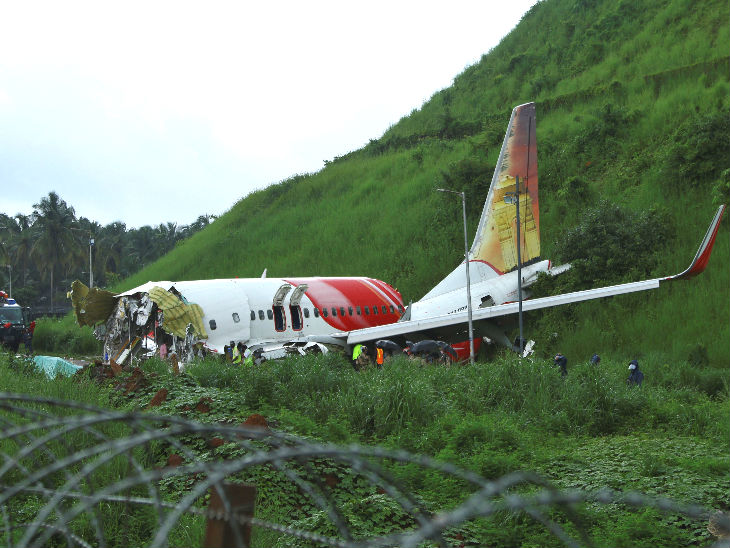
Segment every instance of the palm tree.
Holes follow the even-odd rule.
[[[165,224],[160,224],[156,229],[157,251],[159,255],[163,255],[173,249],[176,243],[181,237],[181,235],[178,230],[177,223],[169,222]]]
[[[22,273],[24,286],[28,284],[27,276],[28,278],[31,250],[35,239],[34,228],[34,219],[33,215],[26,215],[19,213],[14,216],[14,221],[12,229],[13,234],[10,240],[10,251],[14,264],[19,267]]]
[[[51,312],[53,312],[54,280],[54,273],[61,267],[66,266],[70,263],[76,249],[74,238],[72,231],[76,222],[74,209],[66,204],[55,191],[51,191],[47,197],[42,198],[38,204],[34,204],[38,237],[31,250],[31,255],[35,258],[42,276],[50,278],[50,294]]]
[[[11,231],[12,219],[4,213],[0,213],[0,262],[3,262],[7,260],[9,256],[9,243]]]
[[[156,231],[151,227],[146,225],[136,229],[131,229],[129,233],[128,244],[128,251],[125,255],[126,262],[125,263],[129,268],[129,272],[135,272],[159,257],[156,248]]]
[[[0,266],[3,266],[9,262],[10,252],[10,247],[12,231],[11,227],[13,223],[12,219],[5,214],[0,213]]]
[[[98,250],[98,265],[102,273],[111,272],[118,274],[122,274],[122,267],[127,239],[126,225],[123,222],[117,221],[107,225],[100,229],[99,233]]]

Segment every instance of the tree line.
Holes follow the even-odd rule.
[[[89,266],[91,261],[94,286],[105,287],[113,285],[170,251],[177,243],[205,227],[216,218],[212,215],[202,215],[188,226],[170,222],[127,229],[125,223],[117,221],[104,226],[85,217],[77,218],[73,207],[52,191],[33,206],[33,212],[28,215],[18,213],[12,216],[0,212],[0,266],[0,287],[8,291],[12,277],[12,296],[24,306],[48,308],[51,312],[64,300],[71,283],[77,278],[89,283]]]

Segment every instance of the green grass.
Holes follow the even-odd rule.
[[[19,376],[19,361],[7,354],[0,355],[0,381],[8,390],[83,401],[97,405],[142,409],[161,386],[169,390],[168,400],[154,411],[207,421],[241,422],[252,413],[261,413],[280,430],[335,443],[377,444],[436,457],[494,479],[517,470],[534,470],[563,489],[598,489],[635,490],[714,508],[728,507],[730,421],[727,371],[713,369],[698,352],[694,358],[699,365],[663,363],[651,354],[640,359],[646,378],[641,389],[626,387],[626,361],[606,356],[598,368],[580,359],[569,362],[569,374],[564,380],[549,360],[518,360],[510,356],[469,367],[423,367],[406,360],[393,360],[382,370],[370,369],[357,374],[346,360],[334,355],[269,362],[257,368],[235,368],[213,359],[192,363],[181,377],[174,377],[162,362],[152,359],[142,365],[152,383],[133,400],[83,379],[48,380],[29,371]],[[601,546],[697,546],[707,544],[706,523],[648,509],[631,511],[620,506],[587,506],[580,509],[589,532]],[[306,510],[309,503],[278,473],[259,469],[242,478],[261,487],[257,517],[317,527],[326,532],[325,522]],[[540,526],[519,516],[502,515],[496,520],[478,520],[465,524],[457,533],[480,545],[488,541],[498,546],[529,545],[558,545]],[[407,463],[390,467],[393,474],[429,508],[452,507],[469,493],[461,482]],[[353,531],[376,533],[378,507],[396,516],[369,485],[349,470],[319,463],[339,478],[345,513],[361,520]],[[198,518],[185,518],[171,545],[198,543],[204,526]],[[184,442],[200,460],[226,458],[233,446],[213,450],[195,436]],[[124,462],[106,467],[96,479],[100,484],[124,473]],[[164,464],[167,454],[162,446],[140,460],[154,466]],[[259,530],[253,538],[267,546],[282,541],[277,534]],[[184,482],[167,481],[162,487],[173,498],[185,491]],[[193,406],[203,397],[212,398],[210,413],[196,413]],[[558,512],[553,517],[562,523],[567,518]],[[359,512],[365,503],[373,514]],[[662,530],[649,533],[658,521]],[[140,524],[151,518],[139,515]],[[407,522],[395,519],[393,526]]]

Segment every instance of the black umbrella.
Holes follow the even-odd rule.
[[[399,354],[402,352],[402,348],[396,343],[390,340],[379,340],[375,342],[376,348],[381,348],[385,351],[390,355]]]
[[[439,358],[441,349],[437,341],[431,340],[424,340],[416,343],[411,346],[411,353],[418,355],[424,355]]]
[[[455,349],[449,344],[443,341],[437,341],[437,343],[444,354],[452,361],[458,361],[459,357]]]

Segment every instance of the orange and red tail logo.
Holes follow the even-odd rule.
[[[519,195],[521,259],[523,263],[540,256],[537,154],[535,104],[530,103],[514,107],[493,177],[469,258],[487,263],[497,272],[505,273],[517,266],[517,232],[516,203],[506,195],[516,192],[516,178],[519,177]]]

